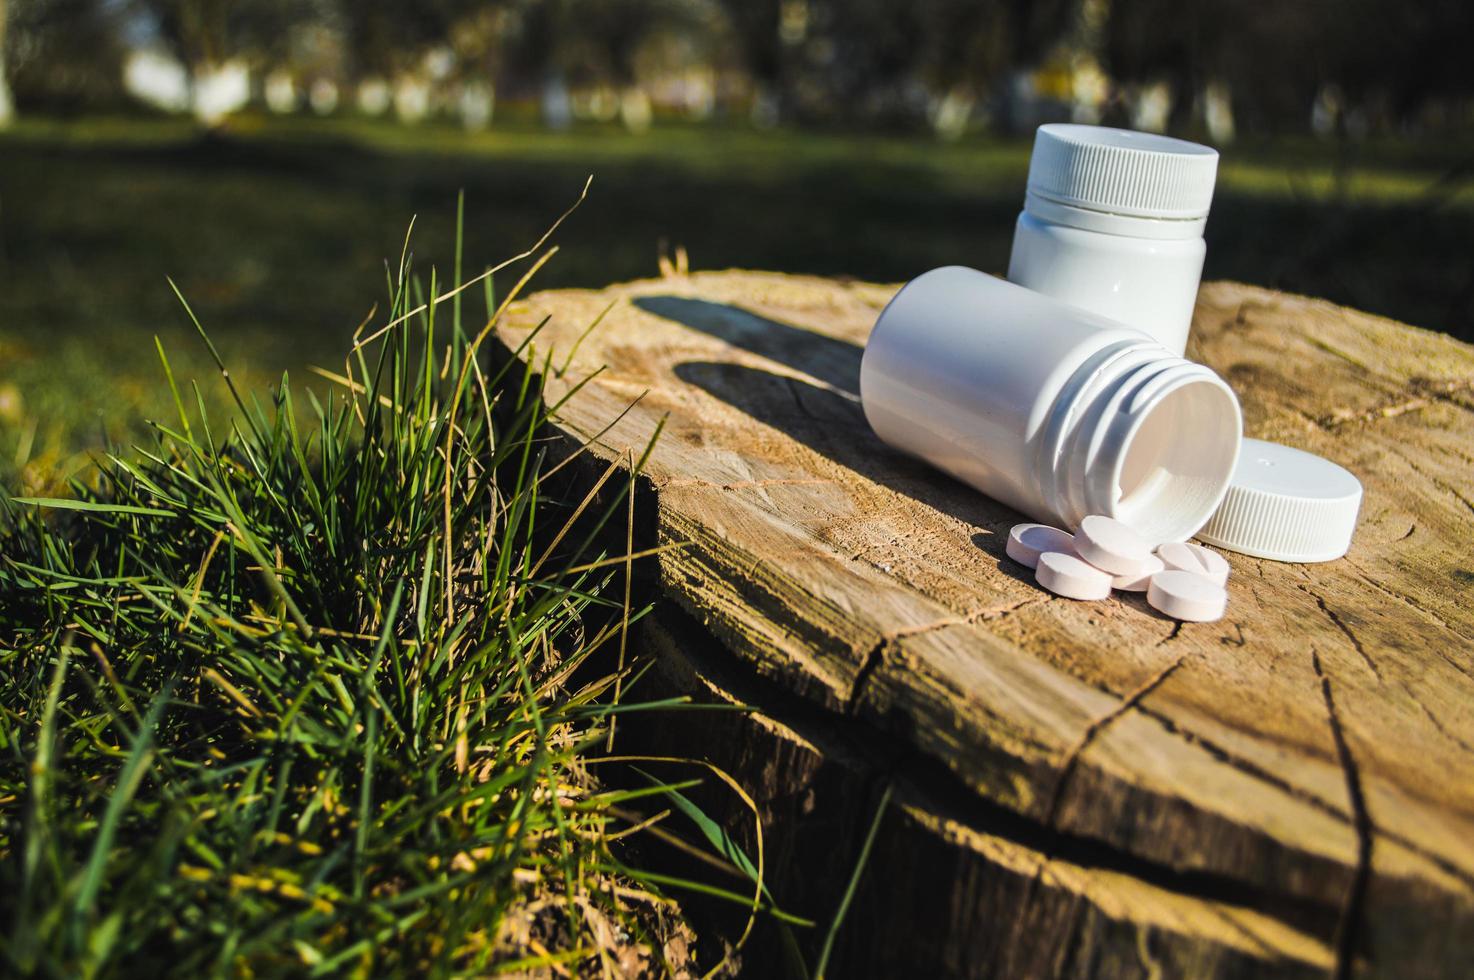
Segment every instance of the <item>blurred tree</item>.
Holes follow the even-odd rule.
[[[522,6],[556,6],[527,0],[423,0],[414,4],[395,0],[337,0],[338,17],[343,24],[351,73],[359,84],[377,85],[386,81],[393,92],[395,108],[402,120],[418,119],[432,108],[432,98],[452,97],[457,111],[468,128],[481,128],[489,123],[499,77],[506,64],[505,52],[522,25],[519,15]]]
[[[499,71],[510,56],[521,66],[540,66],[553,57],[559,38],[570,26],[562,15],[562,0],[418,0],[412,3],[401,0],[338,0],[336,10],[344,29],[356,76],[390,77],[419,68],[427,52],[443,46],[454,52],[460,70],[485,75]]]
[[[960,90],[973,100],[985,95],[1006,72],[1031,63],[1068,28],[1069,0],[914,0],[905,4],[882,0],[722,0],[751,72],[778,114],[802,121],[876,122],[916,122],[923,118],[930,100]]]
[[[59,114],[118,107],[125,99],[119,83],[124,52],[118,10],[106,0],[0,0],[0,59],[6,70],[0,70],[0,102],[10,95],[19,111],[39,110]]]
[[[420,3],[401,0],[342,0],[339,7],[346,31],[349,54],[357,77],[377,76],[393,78],[418,66],[431,46],[445,41],[459,13],[466,4],[455,0],[424,0]]]
[[[1107,23],[1105,53],[1107,69],[1116,81],[1133,87],[1165,82],[1171,97],[1169,129],[1190,129],[1203,107],[1201,97],[1213,83],[1228,87],[1237,112],[1260,119],[1280,116],[1295,107],[1303,124],[1319,73],[1319,28],[1325,3],[1320,0],[1264,5],[1241,0],[1111,0]]]
[[[7,0],[0,0],[0,128],[6,127],[11,123],[13,116],[13,104],[6,65],[7,29],[8,17]]]
[[[245,99],[249,89],[249,70],[281,62],[286,58],[294,29],[322,17],[325,8],[316,0],[146,0],[131,0],[131,7],[143,15],[172,54],[186,66],[191,80],[190,102],[194,114],[202,123],[213,126]]]
[[[785,43],[780,27],[783,0],[720,0],[740,52],[741,59],[758,90],[758,102],[770,104],[775,116],[783,114],[782,101],[791,44]]]
[[[1326,38],[1325,75],[1345,93],[1348,103],[1366,113],[1385,115],[1384,123],[1407,121],[1429,103],[1474,95],[1474,72],[1470,60],[1470,47],[1474,40],[1474,4],[1467,0],[1419,0],[1414,4],[1387,0],[1348,0],[1323,6],[1321,28]]]
[[[628,128],[641,131],[651,124],[652,112],[648,95],[639,78],[638,62],[640,53],[659,31],[692,34],[711,30],[715,8],[704,0],[569,0],[568,39],[560,49],[564,70],[574,77],[606,83],[618,91],[619,116]]]
[[[309,0],[133,0],[134,4],[149,16],[165,44],[190,68],[219,66],[232,59],[243,58],[258,64],[278,60],[284,55],[293,29],[323,15],[322,4]]]
[[[1345,109],[1337,123],[1359,114],[1367,124],[1404,122],[1431,99],[1467,96],[1474,91],[1474,73],[1468,69],[1468,43],[1474,36],[1474,5],[1466,0],[1424,0],[1411,4],[1390,0],[1306,0],[1268,5],[1251,0],[1111,0],[1106,43],[1109,73],[1119,82],[1139,85],[1163,80],[1173,89],[1172,128],[1187,128],[1206,88],[1215,83],[1232,91],[1235,112],[1257,129],[1304,129],[1318,93],[1333,87]]]
[[[699,0],[572,0],[569,27],[576,38],[586,41],[599,59],[599,65],[593,67],[617,86],[630,86],[637,81],[636,56],[641,45],[658,29],[695,30],[709,27],[710,5]]]
[[[463,78],[469,76],[481,77],[488,81],[494,81],[503,61],[504,42],[509,30],[509,4],[482,3],[471,5],[470,9],[451,20],[446,40],[456,57],[458,72]]]
[[[513,11],[514,36],[510,38],[512,67],[520,78],[536,87],[544,125],[554,129],[564,129],[572,123],[572,111],[564,64],[567,59],[568,38],[574,14],[571,0],[519,0]]]
[[[931,94],[972,102],[995,92],[999,81],[1011,72],[1037,63],[1044,53],[1064,39],[1073,27],[1072,13],[1080,0],[995,0],[986,4],[964,0],[919,0],[915,9],[922,22],[919,70]]]

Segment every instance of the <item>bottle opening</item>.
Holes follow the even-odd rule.
[[[1222,384],[1195,380],[1168,391],[1147,411],[1129,437],[1116,478],[1117,497],[1114,515],[1153,541],[1181,540],[1192,535],[1208,521],[1220,503],[1235,465],[1240,437],[1240,418],[1235,397]]]

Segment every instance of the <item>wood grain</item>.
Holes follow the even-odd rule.
[[[653,539],[682,545],[660,555],[659,596],[721,647],[743,679],[807,706],[817,720],[860,727],[898,748],[894,780],[928,766],[966,798],[1037,835],[1009,850],[984,846],[988,829],[908,801],[904,819],[1006,875],[1048,858],[1054,839],[1114,869],[1071,894],[1113,922],[1152,905],[1136,888],[1158,888],[1178,903],[1224,903],[1288,931],[1299,954],[1272,960],[1386,974],[1461,975],[1474,952],[1474,426],[1474,349],[1438,335],[1328,304],[1229,282],[1202,288],[1189,355],[1216,368],[1241,396],[1249,434],[1304,448],[1346,465],[1367,488],[1352,552],[1340,562],[1297,566],[1231,555],[1230,615],[1218,624],[1174,624],[1131,595],[1088,604],[1049,597],[1003,555],[1003,537],[1020,515],[883,446],[868,430],[858,405],[858,364],[867,332],[896,287],[731,271],[536,295],[514,307],[499,333],[510,349],[546,318],[531,363],[548,365],[550,398],[595,375],[559,412],[556,425],[609,461],[641,450],[665,422],[645,472],[654,496]],[[1220,917],[1182,913],[1169,928],[1194,943],[1243,952],[1203,924]],[[1046,930],[1057,945],[1086,919],[1066,916]]]

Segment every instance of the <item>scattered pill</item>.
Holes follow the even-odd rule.
[[[1115,519],[1099,515],[1090,515],[1082,520],[1075,534],[1075,551],[1083,559],[1095,567],[1112,575],[1123,575],[1142,572],[1148,565],[1152,552],[1151,545],[1129,526]]]
[[[1047,552],[1058,552],[1071,555],[1075,553],[1073,535],[1057,528],[1041,524],[1026,523],[1017,525],[1010,530],[1006,547],[1006,554],[1015,561],[1032,569],[1037,567],[1039,556]]]
[[[1226,609],[1227,593],[1223,587],[1203,575],[1169,568],[1152,576],[1147,592],[1147,602],[1162,613],[1175,619],[1193,622],[1210,622],[1222,618]]]
[[[1221,586],[1226,584],[1230,569],[1228,562],[1216,552],[1197,544],[1183,542],[1163,544],[1156,553],[1167,569],[1190,572],[1207,577]]]
[[[1112,581],[1112,588],[1117,590],[1133,592],[1142,592],[1147,591],[1151,577],[1165,569],[1163,560],[1156,556],[1149,556],[1146,569],[1141,572],[1115,576]]]
[[[1084,517],[1075,534],[1044,524],[1025,523],[1011,527],[1005,550],[1009,558],[1035,570],[1036,583],[1055,595],[1078,600],[1106,600],[1113,590],[1145,593],[1148,603],[1163,614],[1182,621],[1209,622],[1221,619],[1226,612],[1229,563],[1215,551],[1196,544],[1175,541],[1156,549],[1128,524],[1100,514]]]
[[[1057,552],[1045,552],[1039,556],[1035,574],[1038,584],[1052,593],[1068,598],[1083,600],[1105,599],[1110,595],[1112,576],[1073,555]]]

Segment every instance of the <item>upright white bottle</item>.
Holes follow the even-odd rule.
[[[992,497],[1036,519],[1072,528],[1090,513],[1122,519],[1154,542],[1183,540],[1195,533],[1219,507],[1237,458],[1241,437],[1241,413],[1234,392],[1209,368],[1185,360],[1143,333],[969,268],[946,267],[922,275],[905,286],[881,313],[864,351],[860,378],[863,409],[872,428],[887,443],[920,457]]]
[[[1218,153],[1209,147],[1161,136],[1103,127],[1051,123],[1038,128],[1031,160],[1025,206],[1017,221],[1008,274],[1009,281],[1144,331],[1177,355],[1184,352],[1205,255],[1203,235],[1216,177]]]

